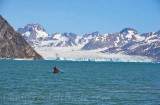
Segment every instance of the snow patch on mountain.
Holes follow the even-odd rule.
[[[47,33],[42,30],[37,30],[37,28],[35,28],[37,38],[41,38],[39,37],[45,38],[49,36],[48,33]]]
[[[157,36],[157,35],[153,35],[148,37],[145,39],[145,42],[150,43],[157,42],[155,41],[160,41],[160,37]]]

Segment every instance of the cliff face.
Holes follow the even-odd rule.
[[[11,58],[15,59],[13,58],[28,59],[35,59],[35,60],[39,59],[43,59],[27,42],[22,36],[23,35],[21,35],[15,31],[11,25],[0,15],[0,58]]]

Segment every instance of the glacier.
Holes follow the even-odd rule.
[[[36,51],[44,57],[44,59],[49,60],[54,60],[71,61],[95,61],[100,62],[104,61],[117,62],[154,62],[154,60],[152,58],[141,56],[134,55],[134,56],[127,55],[118,53],[119,54],[107,53],[102,53],[98,51],[102,51],[100,49],[96,50],[90,50],[88,51],[84,50],[80,50],[75,47],[38,47],[34,49],[36,50]],[[57,56],[58,53],[58,58]]]

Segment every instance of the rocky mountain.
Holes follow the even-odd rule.
[[[119,32],[113,33],[109,33],[101,34],[98,32],[97,31],[92,33],[85,34],[80,36],[73,33],[57,33],[50,35],[48,35],[44,28],[41,27],[43,26],[33,24],[29,24],[23,28],[18,29],[18,32],[22,34],[25,39],[34,47],[73,47],[73,46],[78,48],[80,50],[90,50],[104,49],[106,50],[100,52],[107,53],[121,53],[129,55],[134,55],[147,56],[155,59],[156,60],[160,60],[160,52],[159,45],[160,31],[147,33],[141,34],[136,30],[132,28],[126,28]],[[42,32],[37,32],[38,29],[35,28],[40,27],[39,30]]]
[[[84,45],[82,49],[87,50],[93,50],[98,48],[102,48],[109,47],[107,48],[114,47],[121,47],[125,45],[125,44],[137,42],[144,40],[145,37],[141,36],[135,29],[131,28],[126,28],[124,29],[120,32],[115,33],[111,34],[105,33],[107,34],[101,35],[100,34],[93,38],[85,45]]]
[[[160,61],[160,37],[158,33],[159,32],[154,32],[156,33],[146,33],[141,35],[145,37],[145,39],[144,40],[132,43],[128,43],[120,47],[112,47],[107,49],[101,52],[105,53],[107,52],[110,53],[123,53],[129,55],[138,55],[150,57],[155,59],[155,61]]]
[[[37,24],[30,24],[26,25],[24,28],[20,28],[16,31],[19,32],[21,34],[23,35],[21,36],[27,37],[29,41],[30,40],[38,40],[36,39],[41,40],[47,38],[49,35],[41,25]]]
[[[16,31],[19,33],[28,41],[31,46],[39,46],[41,42],[42,41],[46,40],[49,36],[49,35],[41,25],[37,24],[30,24],[26,25],[24,28],[20,28]]]
[[[78,36],[76,34],[72,33],[55,33],[51,35],[49,35],[41,25],[37,24],[30,24],[26,25],[24,28],[20,28],[16,31],[21,34],[22,34],[22,36],[29,42],[31,46],[36,47],[45,47],[43,46],[52,47],[65,47],[77,45],[78,42],[76,42],[78,38]]]
[[[126,53],[132,55],[137,55],[148,56],[153,58],[157,60],[160,60],[160,38],[159,34],[160,36],[159,32],[155,32],[157,33],[153,33],[151,34],[149,33],[148,37],[146,36],[145,40],[142,41],[131,45],[129,46],[127,46],[127,50]]]
[[[73,33],[65,33],[59,34],[61,33],[54,33],[56,34],[52,34],[50,38],[49,37],[47,41],[49,42],[49,45],[48,46],[62,47],[77,46],[78,42],[77,41],[79,40],[77,35]],[[48,41],[50,40],[52,40],[52,41]]]
[[[11,25],[1,16],[0,17],[0,58],[5,58],[22,59],[43,59],[27,42],[22,36],[23,35],[21,35],[15,31]]]

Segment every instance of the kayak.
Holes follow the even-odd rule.
[[[54,72],[53,70],[53,73],[65,73],[63,72]]]
[[[53,73],[59,73],[57,72],[53,71]]]

